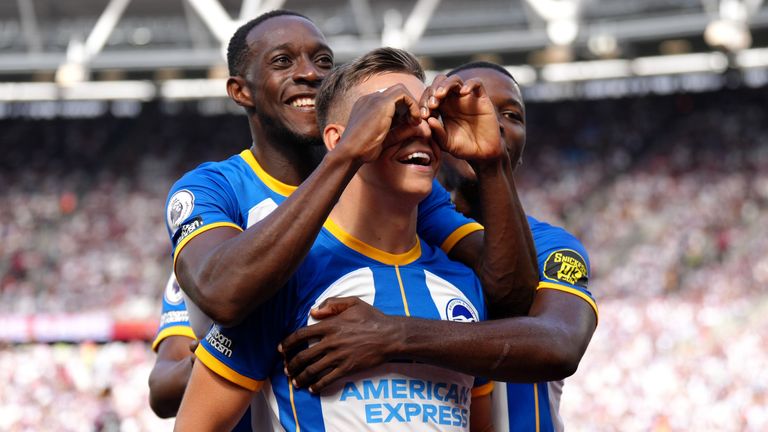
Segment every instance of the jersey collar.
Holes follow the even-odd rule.
[[[393,254],[374,247],[358,239],[345,231],[329,218],[323,225],[336,239],[349,248],[367,257],[387,265],[397,266],[401,266],[409,264],[417,260],[421,255],[420,241],[417,237],[415,244],[409,251],[401,254]]]
[[[286,184],[273,177],[263,169],[254,156],[250,149],[246,149],[241,152],[240,155],[251,168],[259,179],[270,189],[279,194],[287,197],[297,189],[297,187]]]

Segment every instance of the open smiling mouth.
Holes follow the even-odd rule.
[[[431,162],[431,157],[428,153],[422,152],[417,151],[409,154],[402,158],[397,161],[404,164],[409,164],[423,166],[429,166]]]
[[[315,106],[315,102],[314,98],[310,97],[296,97],[288,102],[289,105],[295,108],[306,109],[310,109],[314,110]]]

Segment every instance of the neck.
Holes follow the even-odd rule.
[[[253,116],[251,116],[250,126],[253,143],[251,150],[255,158],[266,172],[278,180],[289,185],[298,186],[314,171],[326,153],[326,149],[321,145],[313,145],[298,139],[289,132],[271,127],[266,127]]]
[[[336,224],[349,234],[371,246],[392,254],[401,254],[409,251],[414,247],[416,240],[417,212],[418,202],[412,202],[401,195],[393,194],[365,186],[356,175],[351,181],[339,199],[329,216]]]

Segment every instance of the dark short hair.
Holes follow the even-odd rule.
[[[249,47],[247,41],[247,36],[251,30],[263,22],[271,18],[282,16],[294,16],[302,18],[312,23],[312,20],[302,14],[288,10],[278,9],[264,13],[240,26],[234,33],[229,42],[227,52],[227,59],[229,72],[230,76],[243,76],[243,68],[249,58]]]
[[[516,84],[518,84],[514,77],[507,69],[500,65],[495,63],[484,61],[476,61],[472,62],[466,63],[455,68],[448,72],[446,76],[451,76],[461,71],[471,69],[482,69],[482,68],[495,70],[505,75],[511,79]]]
[[[373,50],[351,62],[335,68],[324,80],[318,92],[315,103],[319,126],[321,130],[327,125],[331,112],[338,101],[343,101],[351,88],[361,83],[371,76],[386,73],[408,73],[424,81],[425,75],[422,67],[416,57],[404,50],[386,47]]]

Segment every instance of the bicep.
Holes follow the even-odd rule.
[[[200,362],[196,362],[179,410],[174,431],[210,431],[231,430],[238,422],[246,410],[250,399],[252,395],[251,391],[230,382],[219,376]]]
[[[190,292],[197,286],[197,279],[200,269],[203,267],[213,251],[223,243],[233,238],[243,231],[227,226],[223,226],[202,231],[187,240],[184,244],[180,244],[174,258],[174,270],[180,285],[185,292],[192,297],[193,301],[198,299],[194,292]]]

